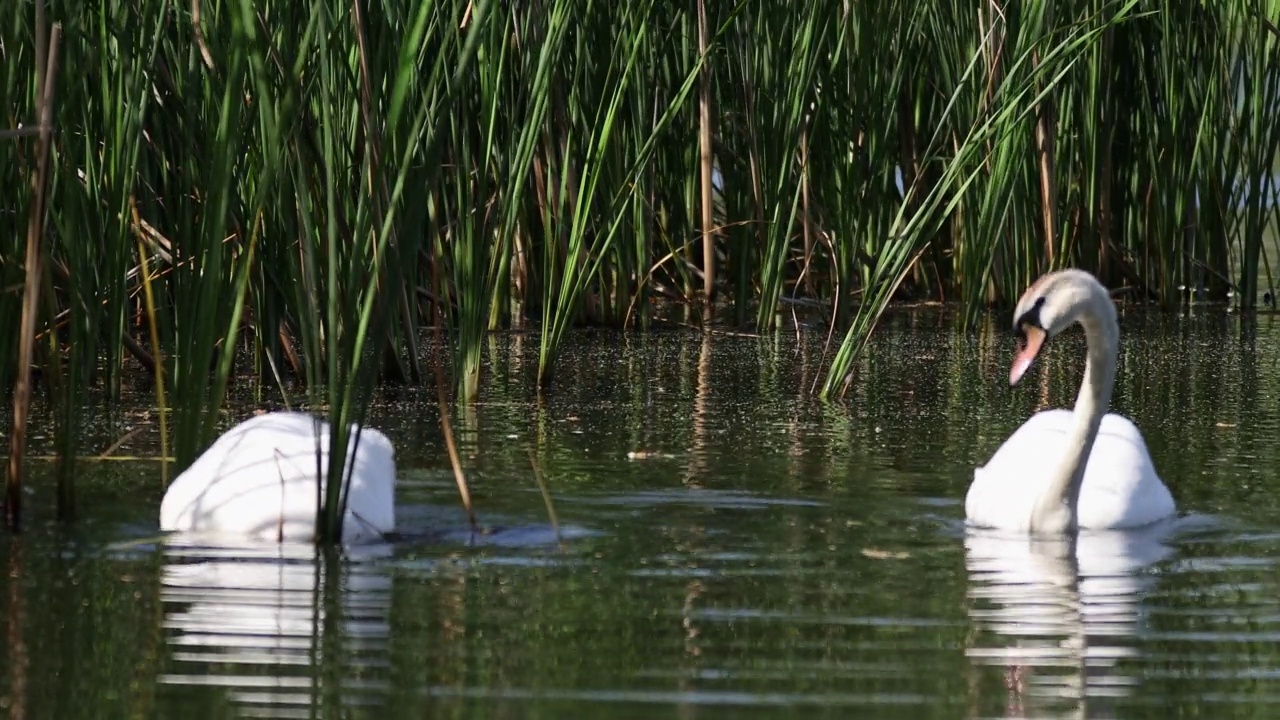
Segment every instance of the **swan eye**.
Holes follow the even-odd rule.
[[[1034,328],[1043,329],[1040,319],[1040,312],[1045,300],[1044,295],[1037,298],[1029,309],[1021,314],[1015,321],[1015,329],[1020,347],[1025,344],[1026,336],[1025,328],[1029,326]]]

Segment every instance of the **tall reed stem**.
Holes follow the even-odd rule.
[[[25,276],[15,385],[13,400],[13,418],[5,498],[6,521],[10,529],[16,531],[21,525],[23,472],[31,397],[31,378],[41,286],[44,281],[42,267],[42,243],[51,138],[53,130],[53,111],[61,34],[61,23],[55,23],[45,39],[44,1],[36,0],[37,67],[36,90],[39,133],[37,152],[37,164],[26,233]],[[57,356],[51,356],[50,362],[58,362]]]

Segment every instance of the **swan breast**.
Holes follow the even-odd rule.
[[[1111,413],[1104,416],[1088,459],[1080,493],[1077,522],[1081,529],[1118,529],[1146,526],[1175,513],[1174,499],[1156,473],[1140,430],[1128,418]],[[1073,412],[1061,409],[1038,412],[1004,442],[986,465],[977,469],[966,500],[966,512],[972,524],[1028,532],[1034,507],[1047,488],[1066,451],[1066,442],[1074,422]]]

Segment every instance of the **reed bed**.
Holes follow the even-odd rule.
[[[0,326],[27,330],[0,334],[0,385],[22,389],[24,341],[57,394],[57,431],[69,478],[84,389],[96,384],[116,392],[126,372],[151,372],[177,469],[212,441],[229,381],[246,377],[301,393],[342,427],[360,417],[379,382],[446,382],[453,402],[472,402],[482,388],[486,336],[510,328],[538,330],[540,384],[552,387],[557,357],[575,325],[647,328],[669,307],[678,321],[779,330],[788,300],[814,301],[827,308],[834,341],[815,392],[838,397],[875,323],[895,298],[958,301],[970,311],[1013,300],[1041,271],[1079,265],[1139,298],[1175,306],[1188,286],[1250,309],[1273,281],[1264,239],[1277,220],[1275,164],[1280,134],[1280,8],[1274,0],[1172,5],[1145,0],[864,2],[756,0],[606,3],[589,0],[337,2],[111,0],[49,4],[20,0],[0,26],[0,187]],[[50,34],[60,27],[56,106],[43,97]],[[341,470],[347,438],[337,431],[331,461]]]

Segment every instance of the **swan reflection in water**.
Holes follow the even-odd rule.
[[[1141,530],[1082,531],[1076,536],[1049,539],[974,528],[966,529],[966,565],[969,577],[968,610],[977,630],[965,652],[975,665],[1004,666],[1008,696],[1005,708],[1007,717],[1045,717],[1058,710],[1065,717],[1099,717],[1108,700],[1128,696],[1137,679],[1125,675],[1122,661],[1140,656],[1134,640],[1143,630],[1143,601],[1157,580],[1149,568],[1170,555],[1171,524],[1163,523]]]
[[[216,687],[243,713],[255,717],[306,717],[318,694],[342,696],[342,704],[358,703],[357,694],[377,690],[354,678],[341,679],[342,689],[320,687],[348,673],[320,673],[328,647],[348,665],[359,663],[361,656],[382,656],[388,642],[391,578],[377,558],[390,555],[389,545],[371,545],[347,550],[344,556],[318,556],[314,545],[307,543],[220,545],[212,547],[174,536],[167,538],[161,593],[165,614],[164,625],[171,654],[168,673],[161,677],[163,684]]]
[[[234,704],[239,716],[284,718],[324,716],[335,705],[340,715],[353,706],[384,705],[392,688],[384,676],[395,639],[390,630],[393,578],[407,567],[416,572],[466,572],[465,564],[444,563],[441,571],[430,556],[407,560],[402,551],[418,546],[430,555],[433,547],[453,558],[458,548],[489,548],[477,561],[538,567],[563,561],[546,553],[561,543],[596,536],[598,531],[577,525],[515,524],[489,527],[483,536],[456,522],[455,508],[413,507],[403,517],[405,526],[434,528],[433,532],[400,536],[392,543],[349,545],[340,551],[320,552],[311,543],[229,543],[221,536],[215,545],[197,535],[178,533],[165,537],[161,593],[170,658],[162,683],[185,687],[181,694],[190,697],[192,685],[211,688]],[[436,620],[443,630],[456,624],[445,616]]]

